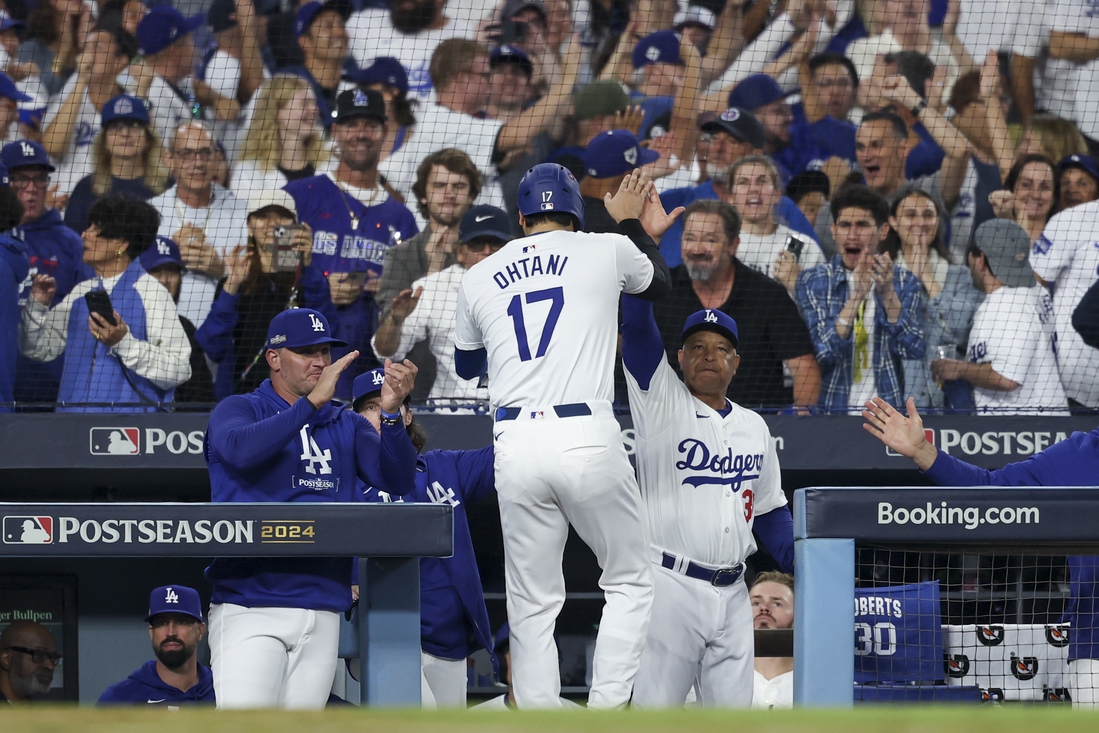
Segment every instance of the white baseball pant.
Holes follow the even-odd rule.
[[[1079,659],[1070,662],[1068,679],[1073,708],[1082,709],[1094,709],[1099,708],[1099,659]]]
[[[597,636],[588,704],[593,708],[615,708],[628,703],[648,628],[652,594],[652,570],[648,561],[639,490],[623,446],[619,426],[608,403],[589,403],[594,415],[557,418],[552,409],[524,408],[519,419],[495,422],[495,467],[504,543],[513,691],[519,708],[560,708],[560,676],[557,647],[552,634],[565,598],[562,558],[570,523],[595,554],[602,571],[599,583],[607,596]]]
[[[233,604],[211,604],[209,616],[211,663],[218,708],[229,709],[268,708],[305,709],[323,709],[329,696],[338,662],[339,616],[337,612],[290,608],[246,607]]]
[[[421,651],[421,677],[422,687],[421,691],[422,705],[423,709],[452,708],[465,708],[467,704],[467,661],[440,658]]]
[[[638,707],[682,707],[693,684],[697,685],[699,705],[710,707],[750,707],[753,698],[754,646],[753,619],[747,588],[742,579],[726,587],[716,587],[703,580],[691,578],[654,563],[654,596],[651,622],[634,689],[633,704]]]

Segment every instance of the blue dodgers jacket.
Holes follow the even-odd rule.
[[[396,495],[406,495],[415,488],[416,451],[402,425],[383,426],[381,437],[363,417],[334,402],[315,410],[307,399],[298,399],[292,407],[275,392],[270,380],[265,380],[253,393],[228,397],[212,413],[203,448],[211,479],[211,496],[213,502],[360,502],[357,479]],[[285,607],[342,612],[351,606],[351,558],[244,558],[214,560],[204,573],[213,586],[211,603],[230,603],[247,607]]]
[[[164,682],[157,673],[155,660],[150,660],[124,680],[107,688],[97,702],[97,706],[116,705],[173,705],[215,704],[215,694],[212,677],[211,668],[198,664],[199,683],[185,692]]]
[[[418,458],[415,490],[405,499],[421,503],[449,504],[454,510],[454,552],[451,558],[422,558],[420,565],[421,600],[421,645],[425,652],[445,659],[464,659],[480,646],[493,653],[492,634],[465,508],[468,503],[482,500],[494,492],[494,449],[490,446],[476,451],[431,451]],[[361,483],[364,500],[379,502],[400,501],[387,492]]]
[[[1099,475],[1099,428],[1088,433],[1074,432],[1064,441],[1057,443],[1025,460],[1009,464],[1000,469],[988,470],[973,466],[940,451],[935,461],[923,474],[939,486],[1032,486],[1037,487],[1094,486]],[[1099,556],[1069,556],[1070,584],[1070,597],[1063,619],[1072,624],[1068,653],[1069,660],[1099,658],[1099,564]]]
[[[21,243],[7,235],[0,235],[0,403],[11,403],[14,397],[14,387],[16,366],[18,354],[18,330],[20,318],[19,293],[29,270],[29,263]],[[0,412],[5,412],[9,409],[0,404]]]

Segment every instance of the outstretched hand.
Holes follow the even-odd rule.
[[[608,214],[618,223],[628,219],[637,219],[641,217],[652,184],[650,178],[640,169],[635,169],[630,173],[624,176],[619,188],[612,197],[611,193],[604,194],[604,201]]]
[[[866,422],[863,427],[887,446],[900,454],[913,460],[922,471],[931,467],[938,455],[937,449],[927,441],[921,418],[917,411],[914,398],[909,397],[907,403],[907,418],[880,397],[875,397],[866,403],[862,415]]]
[[[666,212],[660,199],[655,187],[650,185],[639,219],[646,233],[655,240],[659,241],[660,237],[668,230],[685,210],[682,206],[678,207],[671,212]]]
[[[383,411],[390,414],[394,414],[398,412],[403,401],[411,392],[414,387],[418,367],[407,359],[402,362],[395,362],[387,358],[384,365],[385,376],[380,395],[380,406]]]

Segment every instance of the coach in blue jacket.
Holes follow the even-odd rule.
[[[494,494],[494,448],[490,446],[479,450],[467,451],[434,450],[417,457],[416,488],[406,499],[422,503],[450,504],[454,513],[454,550],[451,558],[422,558],[420,562],[422,697],[426,707],[466,707],[467,675],[466,659],[479,648],[493,651],[492,634],[469,529],[466,506]],[[382,388],[385,372],[379,368],[360,375],[353,383],[354,409],[380,431],[382,424]],[[426,435],[406,406],[401,406],[402,419],[417,450],[422,450],[426,442]],[[396,500],[387,492],[364,483],[360,487],[367,501],[389,502]]]
[[[213,501],[358,502],[357,479],[396,495],[408,494],[415,486],[416,452],[401,420],[400,405],[413,388],[416,369],[410,362],[386,363],[381,394],[381,427],[380,434],[363,417],[331,401],[340,374],[359,355],[356,350],[331,364],[331,346],[346,344],[334,338],[325,316],[311,309],[291,309],[276,315],[269,324],[265,358],[271,374],[253,393],[228,397],[212,413],[204,445]],[[337,665],[339,615],[351,606],[351,559],[258,558],[250,559],[215,559],[205,573],[213,588],[210,613],[210,642],[218,707],[229,708],[282,707],[296,709],[321,709],[325,705]]]
[[[171,708],[186,704],[214,704],[215,698],[211,669],[198,663],[196,656],[198,644],[205,637],[206,627],[203,618],[199,594],[192,588],[176,585],[156,588],[150,593],[149,612],[145,620],[149,625],[149,633],[156,659],[146,663],[126,679],[107,688],[98,700],[98,705],[157,705]]]

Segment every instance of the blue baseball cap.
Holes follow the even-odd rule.
[[[352,10],[350,0],[328,0],[322,3],[314,0],[302,5],[297,11],[293,28],[295,40],[299,39],[306,32],[320,12],[331,10],[339,13],[345,22],[349,17]]]
[[[632,63],[635,69],[639,69],[647,65],[655,63],[678,64],[683,63],[679,53],[680,45],[680,35],[673,30],[662,30],[649,35],[639,41],[632,52]]]
[[[156,615],[167,613],[174,613],[192,617],[201,622],[204,621],[199,594],[195,589],[180,585],[170,585],[156,588],[150,593],[148,614],[144,620],[149,623]]]
[[[488,236],[495,237],[507,242],[512,240],[513,236],[506,211],[491,205],[478,205],[469,209],[462,218],[459,228],[459,241],[465,243],[479,237]]]
[[[160,52],[205,24],[206,20],[205,14],[199,14],[186,18],[180,11],[169,5],[160,5],[150,9],[138,24],[136,36],[140,55],[150,56]]]
[[[149,272],[163,265],[177,265],[181,270],[185,268],[178,245],[172,240],[163,236],[157,236],[153,245],[144,250],[139,257],[140,262],[144,269]]]
[[[686,319],[681,337],[681,343],[686,341],[689,336],[700,331],[712,331],[726,337],[732,344],[734,348],[738,347],[738,332],[737,325],[734,319],[722,311],[714,309],[706,309],[695,312]]]
[[[6,144],[0,152],[0,163],[10,171],[20,167],[41,166],[51,172],[56,169],[50,162],[49,157],[43,146],[36,142],[28,140],[19,140]]]
[[[380,392],[385,379],[385,371],[383,367],[378,367],[365,372],[354,379],[352,392],[353,396],[352,405],[356,405],[359,400]],[[411,394],[405,396],[404,403],[407,404],[411,402]]]
[[[1072,154],[1062,159],[1058,164],[1058,174],[1062,173],[1069,168],[1078,168],[1083,170],[1099,183],[1099,165],[1094,157],[1088,155]]]
[[[402,64],[397,59],[390,57],[379,57],[366,61],[364,65],[344,74],[343,78],[357,84],[364,85],[379,83],[398,90],[403,93],[407,93],[409,89],[408,75]]]
[[[636,168],[653,162],[660,157],[659,153],[640,146],[637,137],[629,130],[612,130],[600,134],[589,143],[584,152],[583,159],[586,172],[589,177],[601,179],[622,175]]]
[[[521,67],[529,77],[533,72],[533,64],[528,54],[516,46],[508,44],[503,44],[493,49],[490,53],[490,66],[494,67],[504,64],[514,64]]]
[[[324,344],[343,347],[349,345],[344,341],[333,338],[331,328],[325,316],[316,310],[304,308],[282,311],[272,319],[268,329],[266,345],[268,349],[288,348],[292,349]]]
[[[11,99],[16,102],[24,102],[33,101],[32,97],[20,91],[13,80],[6,73],[0,73],[0,97],[5,97]]]
[[[109,100],[101,110],[101,123],[104,127],[110,122],[121,119],[129,119],[141,121],[146,124],[150,124],[150,117],[145,103],[139,98],[126,95],[118,95]]]
[[[770,75],[760,73],[751,75],[737,84],[730,93],[728,102],[730,107],[738,107],[752,112],[766,105],[779,100],[785,99],[787,95]]]

